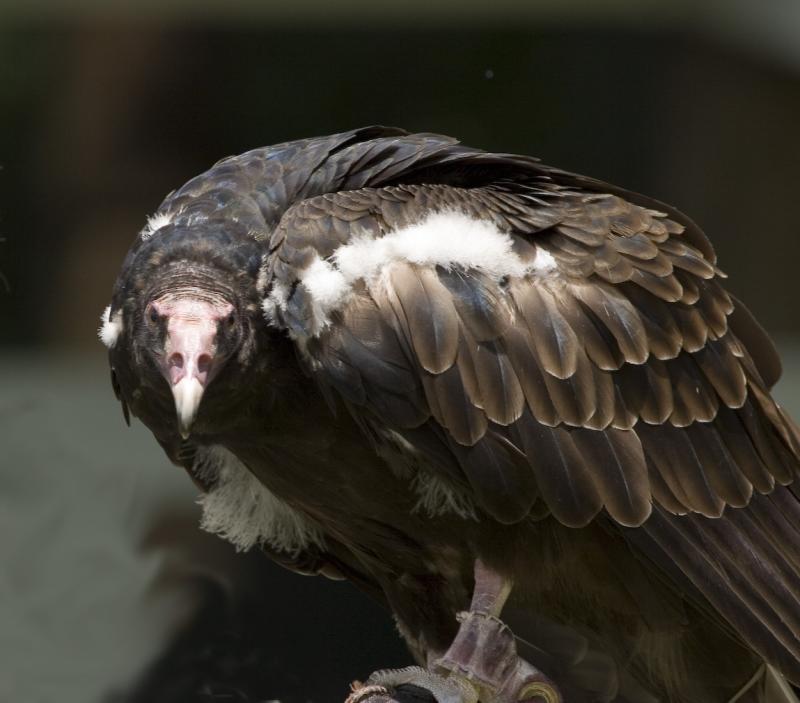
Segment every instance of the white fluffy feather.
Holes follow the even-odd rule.
[[[421,222],[387,234],[382,238],[357,240],[337,249],[334,258],[339,269],[349,281],[359,278],[369,279],[379,274],[385,265],[398,261],[406,261],[420,265],[439,266],[450,268],[476,269],[496,278],[507,276],[523,276],[527,268],[513,250],[511,237],[497,228],[493,223],[476,219],[455,211],[432,213]]]
[[[289,293],[289,287],[282,282],[276,281],[273,286],[269,295],[263,300],[262,307],[263,314],[268,322],[273,323],[276,321],[277,311],[285,311]]]
[[[111,306],[109,304],[100,316],[101,324],[98,330],[98,337],[106,347],[110,349],[114,347],[123,329],[123,324],[121,311],[117,311],[112,318],[110,315]]]
[[[395,430],[385,429],[379,432],[388,441],[379,445],[378,454],[384,458],[392,469],[396,476],[410,480],[411,489],[417,494],[418,498],[413,508],[413,512],[422,513],[430,517],[434,517],[445,514],[455,514],[464,519],[478,520],[477,511],[471,498],[464,492],[457,489],[428,470],[425,465],[425,458],[414,445]]]
[[[419,497],[413,509],[414,512],[420,512],[429,517],[434,517],[445,514],[453,513],[464,519],[478,521],[477,511],[474,504],[470,497],[464,493],[458,491],[450,485],[432,473],[424,469],[420,469],[412,481],[412,487]]]
[[[340,307],[352,289],[352,280],[348,280],[341,271],[322,259],[316,258],[309,267],[302,272],[301,281],[309,293],[313,302],[313,318],[317,326],[313,331],[316,336],[329,321],[328,313]]]
[[[175,213],[163,212],[157,212],[147,218],[147,221],[145,226],[141,232],[141,237],[143,240],[149,238],[158,231],[158,230],[171,223]]]
[[[322,546],[324,541],[321,531],[307,519],[271,493],[231,452],[220,446],[199,449],[194,469],[200,475],[214,481],[214,489],[200,497],[199,502],[203,509],[201,527],[207,531],[220,535],[235,545],[238,550],[247,550],[259,544],[266,544],[274,549],[290,554],[296,554],[312,545]]]
[[[540,248],[533,262],[524,262],[514,250],[511,236],[492,223],[455,211],[433,213],[420,222],[376,238],[358,237],[339,247],[328,261],[318,257],[306,268],[298,273],[299,281],[308,291],[313,302],[313,325],[310,335],[317,335],[330,323],[330,314],[345,305],[356,281],[362,280],[373,285],[391,264],[403,261],[419,265],[477,270],[499,281],[503,277],[551,274],[557,270],[556,261],[550,253]],[[287,287],[276,285],[264,304],[264,313],[272,322],[277,310],[285,310]]]
[[[544,274],[554,272],[557,268],[557,264],[555,259],[550,252],[547,251],[540,247],[539,246],[530,271],[537,274]]]

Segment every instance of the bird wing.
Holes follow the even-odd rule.
[[[616,196],[551,185],[497,183],[471,188],[442,185],[402,185],[327,194],[302,201],[288,210],[273,235],[265,309],[273,324],[285,328],[297,343],[303,361],[324,387],[335,389],[364,423],[431,454],[431,465],[468,489],[478,506],[505,524],[525,518],[539,500],[564,525],[583,526],[604,509],[622,526],[640,525],[650,516],[653,502],[671,513],[720,517],[726,506],[745,507],[753,495],[792,481],[800,452],[795,428],[767,392],[776,375],[772,345],[744,308],[725,291],[708,242],[669,217]]]
[[[356,179],[351,190],[316,195],[290,206],[272,233],[265,271],[264,310],[271,323],[294,339],[302,363],[331,397],[343,401],[369,437],[425,458],[422,465],[502,524],[548,513],[565,525],[579,527],[607,514],[641,559],[654,564],[687,597],[723,616],[734,631],[793,681],[800,682],[800,534],[800,502],[793,482],[800,467],[800,438],[796,427],[768,393],[780,375],[780,363],[771,341],[742,304],[726,292],[711,244],[696,225],[673,209],[589,179],[491,155],[461,154],[449,145],[441,151],[450,171],[430,165],[409,174],[395,168],[386,180]],[[470,163],[481,175],[470,181]]]

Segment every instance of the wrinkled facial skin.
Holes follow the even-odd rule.
[[[118,397],[153,433],[171,457],[187,436],[194,443],[212,442],[221,435],[236,431],[254,415],[249,408],[273,402],[273,373],[275,357],[293,353],[287,340],[264,322],[258,283],[264,246],[244,227],[227,219],[220,223],[200,218],[195,224],[168,224],[147,238],[139,238],[129,251],[116,284],[109,314],[121,317],[119,339],[110,345],[110,360]]]
[[[187,285],[175,286],[161,285],[159,290],[136,301],[136,307],[126,309],[128,339],[112,351],[112,364],[118,377],[121,394],[134,413],[155,433],[162,444],[173,445],[190,436],[199,439],[222,430],[237,414],[226,410],[226,399],[237,394],[224,391],[240,389],[247,385],[255,339],[257,305],[248,305],[243,309],[236,305],[236,296],[206,287]]]
[[[222,297],[204,289],[183,289],[167,292],[150,301],[144,309],[144,325],[157,328],[156,343],[150,348],[156,365],[170,387],[174,398],[179,432],[184,439],[188,438],[207,387],[223,367],[239,342],[239,328],[234,305]]]
[[[179,294],[165,294],[147,305],[144,315],[147,324],[158,325],[163,337],[163,347],[158,356],[159,364],[166,379],[173,386],[188,378],[195,378],[205,387],[221,366],[222,361],[235,346],[238,340],[237,317],[233,305],[220,297],[210,295],[205,291],[183,291]]]

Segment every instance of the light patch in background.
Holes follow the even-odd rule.
[[[110,314],[111,307],[109,304],[101,315],[101,325],[98,331],[98,337],[106,347],[110,349],[114,347],[123,329],[122,315],[121,311],[117,311],[112,318]]]
[[[0,444],[2,448],[0,506],[0,634],[0,701],[79,703],[101,703],[114,691],[121,691],[145,669],[196,604],[180,590],[154,594],[150,590],[163,562],[161,553],[141,551],[140,544],[156,516],[166,505],[191,505],[197,490],[183,473],[170,464],[148,431],[138,422],[127,428],[108,381],[108,364],[99,353],[93,364],[81,358],[38,356],[26,350],[25,355],[0,357]]]
[[[0,444],[3,448],[0,500],[0,580],[0,701],[78,703],[101,703],[114,691],[124,691],[160,653],[186,611],[183,600],[146,598],[162,562],[155,554],[143,554],[137,545],[164,503],[191,506],[197,491],[182,471],[170,465],[148,431],[136,422],[127,429],[108,383],[108,366],[99,353],[93,363],[82,358],[35,356],[28,350],[22,355],[4,354],[0,360]],[[776,339],[784,364],[784,374],[774,393],[793,417],[800,418],[800,340]],[[438,491],[424,482],[416,488],[432,498]],[[47,428],[47,441],[42,441],[42,428]]]
[[[215,482],[213,490],[201,496],[199,502],[203,509],[201,527],[228,540],[236,546],[237,550],[247,550],[259,544],[264,543],[279,551],[294,555],[311,545],[323,546],[323,538],[318,528],[274,495],[231,453],[223,447],[214,446],[198,450],[195,468],[199,475]]]
[[[773,397],[789,414],[795,422],[800,423],[800,337],[782,337],[773,339],[783,364],[783,372],[781,378],[772,390]]]

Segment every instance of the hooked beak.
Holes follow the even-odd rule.
[[[173,386],[172,390],[175,402],[179,433],[183,439],[187,439],[191,433],[191,429],[197,414],[204,390],[203,384],[195,377],[185,376]]]
[[[153,305],[159,315],[167,316],[167,332],[163,357],[160,365],[162,373],[170,385],[175,403],[176,415],[179,433],[184,440],[189,437],[198,412],[205,389],[215,374],[217,367],[217,333],[219,320],[230,313],[233,306],[190,298],[154,301]]]

